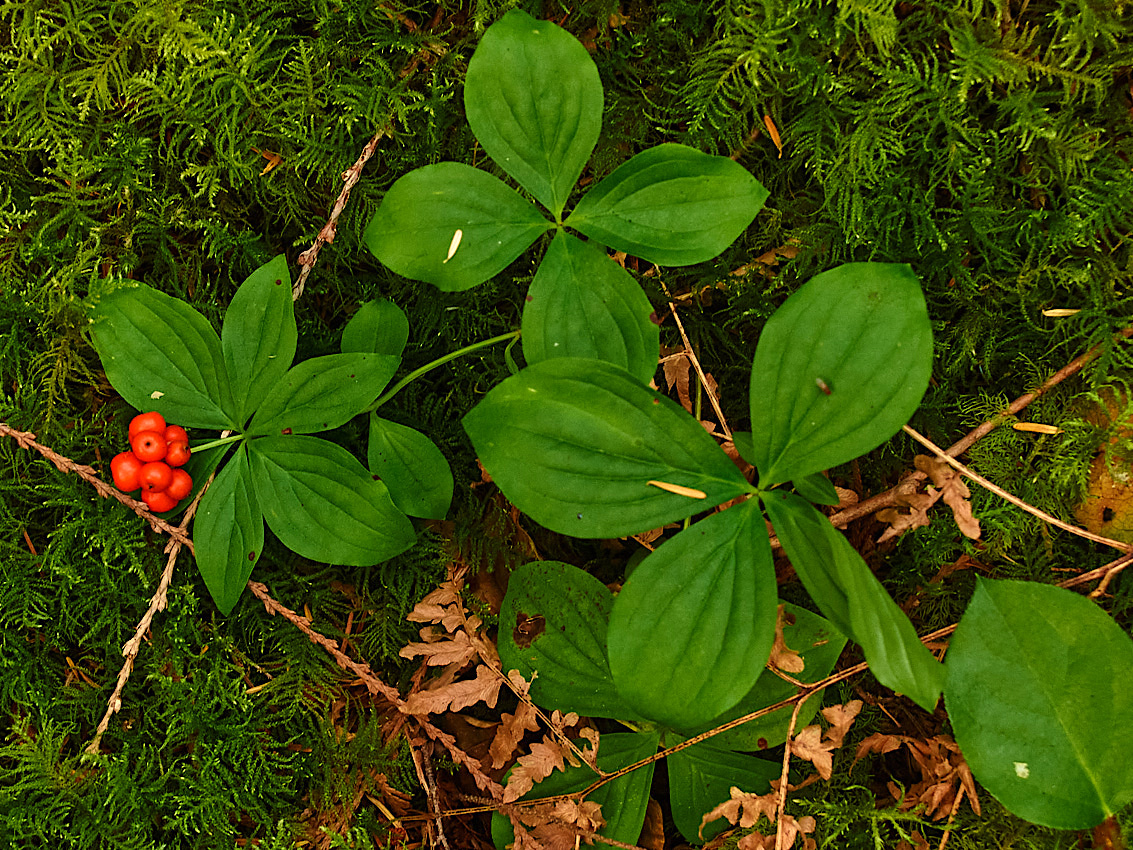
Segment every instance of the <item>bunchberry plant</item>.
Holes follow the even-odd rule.
[[[499,649],[504,665],[534,678],[530,696],[550,708],[620,719],[636,732],[622,733],[602,769],[626,767],[661,743],[671,744],[780,700],[784,682],[766,674],[779,603],[765,514],[822,617],[792,607],[795,631],[784,630],[807,662],[802,681],[817,681],[830,669],[847,637],[860,645],[877,679],[932,712],[943,690],[955,732],[976,777],[1017,814],[1040,824],[1066,828],[1092,827],[1133,798],[1132,748],[1114,742],[1112,731],[1133,715],[1133,641],[1099,609],[1069,591],[1009,581],[981,581],[949,649],[947,671],[919,641],[913,627],[853,547],[810,502],[837,503],[833,487],[821,472],[867,452],[892,435],[916,409],[931,377],[932,339],[925,303],[917,279],[906,265],[849,264],[818,275],[793,294],[767,323],[756,347],[750,382],[751,434],[736,435],[736,446],[759,474],[750,485],[696,419],[616,365],[593,359],[561,358],[537,363],[500,383],[463,421],[482,463],[507,497],[539,523],[560,533],[597,538],[630,536],[741,499],[677,533],[638,563],[616,596],[579,569],[558,563],[530,563],[514,576],[502,609]],[[779,767],[743,753],[784,741],[786,720],[781,713],[747,731],[742,727],[672,755],[669,772],[674,818],[687,839],[696,841],[700,817],[738,785],[759,794]],[[628,808],[607,825],[607,836],[632,843],[640,828],[649,782],[635,771],[599,789],[611,803]],[[594,776],[583,766],[536,790],[540,794],[584,789]]]
[[[264,547],[264,522],[292,551],[314,560],[353,565],[380,563],[409,548],[416,539],[410,516],[443,518],[451,500],[453,480],[445,458],[428,438],[408,427],[381,419],[375,410],[406,382],[377,398],[397,370],[408,335],[408,319],[392,302],[378,301],[363,305],[344,329],[341,354],[316,357],[292,366],[298,339],[286,258],[279,256],[250,275],[231,300],[219,337],[203,316],[187,304],[144,285],[111,285],[90,303],[91,337],[112,386],[134,407],[152,411],[192,429],[232,432],[223,438],[198,440],[186,467],[197,489],[221,466],[199,506],[192,533],[198,567],[217,606],[226,615],[235,604]],[[334,429],[366,411],[370,411],[369,470],[346,449],[311,434]]]
[[[659,328],[649,319],[653,307],[631,275],[607,257],[604,247],[619,250],[661,265],[684,265],[710,260],[732,243],[754,218],[769,194],[751,175],[734,161],[675,144],[658,145],[633,157],[587,191],[566,217],[563,212],[599,136],[604,94],[595,64],[579,41],[557,26],[514,9],[487,29],[469,64],[463,101],[470,128],[488,156],[551,216],[493,175],[467,165],[449,162],[423,167],[403,176],[390,188],[363,238],[382,263],[401,275],[430,282],[445,291],[466,290],[499,273],[548,230],[554,234],[528,292],[522,320],[522,353],[529,364],[562,357],[597,358],[625,369],[640,383],[648,383],[656,368]]]

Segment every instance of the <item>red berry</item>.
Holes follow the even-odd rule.
[[[139,474],[142,464],[140,460],[131,452],[124,452],[115,456],[111,462],[111,469],[115,486],[120,490],[127,493],[138,489],[141,485]]]
[[[188,443],[188,435],[183,427],[175,425],[168,425],[164,430],[163,434],[167,443],[181,442]]]
[[[183,466],[189,459],[191,451],[187,443],[178,441],[169,443],[167,449],[167,453],[164,459],[170,466],[175,467]]]
[[[167,444],[162,434],[156,431],[142,431],[131,437],[131,446],[135,455],[143,462],[146,463],[163,460],[167,452]]]
[[[193,483],[189,474],[183,469],[178,468],[172,470],[172,476],[171,481],[165,490],[166,494],[178,501],[188,496],[192,489]]]
[[[178,500],[170,496],[166,492],[154,491],[147,492],[143,491],[142,495],[142,499],[151,511],[159,513],[173,509],[177,505]]]
[[[155,411],[151,412],[143,413],[136,416],[131,420],[129,427],[129,438],[132,440],[135,435],[143,431],[155,431],[161,434],[165,433],[166,423],[163,417]]]
[[[165,462],[146,462],[139,471],[139,477],[143,491],[153,491],[164,492],[172,481],[172,470]]]

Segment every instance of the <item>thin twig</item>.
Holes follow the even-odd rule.
[[[657,279],[666,296],[668,305],[682,338],[687,354],[697,373],[702,385],[717,416],[723,432],[726,438],[731,439],[731,433],[715,393],[711,389],[706,376],[695,354],[666,285],[658,274]]]
[[[352,166],[342,173],[343,187],[334,204],[328,220],[320,230],[312,246],[299,255],[298,262],[301,272],[293,287],[293,300],[297,300],[303,293],[306,281],[317,260],[318,255],[323,245],[334,242],[338,219],[349,199],[352,188],[359,182],[363,167],[375,152],[379,142],[391,133],[390,125],[388,123],[379,129],[362,150],[358,158]]]
[[[1050,524],[1081,537],[1110,546],[1124,552],[1133,552],[1133,545],[1099,535],[1093,533],[1064,522],[1053,516],[1029,504],[999,487],[955,459],[911,427],[904,425],[903,430],[959,472],[1002,498]]]
[[[88,754],[97,754],[100,748],[101,738],[108,728],[111,718],[122,709],[121,695],[131,674],[144,637],[150,626],[155,615],[167,607],[167,592],[170,585],[176,561],[183,547],[179,539],[169,539],[165,551],[168,557],[157,588],[144,615],[139,622],[134,634],[121,648],[125,660],[119,672],[114,690],[108,700],[107,708],[92,739],[85,749]],[[205,492],[212,481],[211,476],[187,508],[178,529],[182,533],[186,530]]]
[[[783,828],[786,798],[788,787],[789,766],[791,754],[791,741],[803,701],[797,701],[794,706],[787,731],[779,785],[776,802],[776,831],[775,850],[783,850]]]
[[[993,430],[1066,379],[1075,375],[1100,355],[1104,346],[1098,345],[1091,348],[1045,380],[1038,388],[1017,398],[1001,413],[978,426],[944,451],[950,457],[957,457]],[[862,501],[831,516],[830,520],[837,527],[844,527],[854,521],[884,508],[898,505],[903,495],[914,492],[921,482],[927,479],[927,474],[918,470],[912,472],[896,485],[888,490]],[[1117,340],[1133,337],[1133,325],[1123,329],[1116,335]]]

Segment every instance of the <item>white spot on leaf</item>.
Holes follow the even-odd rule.
[[[456,229],[449,247],[447,255],[442,264],[447,263],[455,254],[460,244],[464,232],[460,229]]]
[[[1030,773],[1028,764],[1023,762],[1014,762],[1014,768],[1017,776],[1022,779],[1026,779],[1029,777]]]
[[[150,399],[158,399],[160,398],[165,394],[161,391],[154,390],[150,395]]]

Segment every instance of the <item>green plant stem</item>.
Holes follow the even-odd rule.
[[[244,438],[244,434],[237,434],[217,439],[199,446],[192,447],[192,452],[198,452],[216,447],[233,443]]]
[[[381,396],[368,408],[366,412],[371,412],[376,410],[383,404],[388,401],[402,389],[413,381],[440,366],[473,351],[511,339],[518,339],[521,332],[517,330],[469,345],[448,354],[414,370],[408,374]]]

